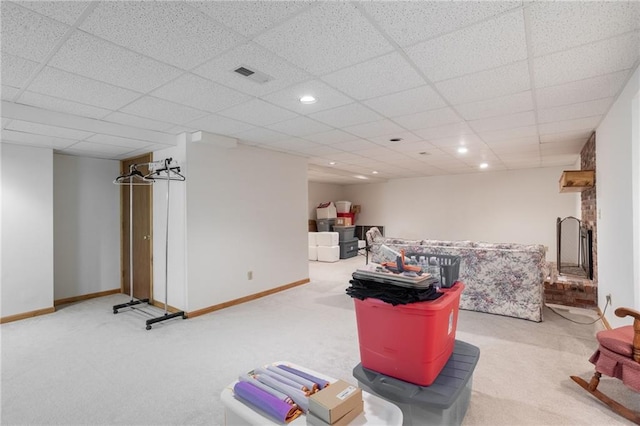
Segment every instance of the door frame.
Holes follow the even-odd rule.
[[[129,234],[125,235],[125,222],[129,217],[129,211],[124,212],[125,198],[125,186],[120,187],[120,247],[121,293],[125,293],[125,278],[125,267],[129,267],[125,263],[125,250],[129,251]],[[149,297],[149,304],[153,303],[154,276],[153,275],[153,222],[153,185],[151,185],[148,210],[149,212],[149,217],[151,241],[149,265],[149,276],[150,280]],[[120,171],[121,175],[125,174],[129,172],[128,167],[125,167],[125,162],[144,163],[151,163],[153,160],[153,153],[150,152],[145,154],[120,160]],[[129,271],[130,274],[134,272]]]

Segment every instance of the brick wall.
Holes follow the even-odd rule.
[[[584,226],[588,229],[592,230],[592,236],[593,240],[592,247],[593,275],[593,284],[597,287],[597,213],[596,188],[597,182],[595,182],[594,187],[585,190],[581,192],[581,201],[582,221]],[[580,156],[581,158],[581,170],[596,170],[596,136],[594,132],[582,149]]]

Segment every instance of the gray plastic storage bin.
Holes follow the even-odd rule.
[[[479,348],[456,339],[452,355],[432,385],[424,387],[396,379],[364,368],[359,363],[353,370],[353,376],[358,380],[360,388],[381,397],[397,405],[403,411],[403,425],[460,425],[466,413],[471,396],[473,372],[478,361],[480,352]]]
[[[346,241],[339,241],[340,251],[340,259],[345,259],[357,256],[358,248],[358,238],[353,238]]]
[[[347,241],[351,240],[355,238],[355,225],[349,226],[335,226],[334,224],[333,228],[333,232],[338,232],[339,236],[339,240],[340,242]]]
[[[318,219],[316,220],[317,230],[319,232],[332,232],[332,228],[335,222],[335,219]]]

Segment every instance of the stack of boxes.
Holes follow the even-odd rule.
[[[309,260],[315,260],[323,262],[337,262],[340,258],[339,234],[336,232],[309,232]]]

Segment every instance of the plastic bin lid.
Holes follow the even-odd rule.
[[[479,348],[465,342],[456,340],[452,354],[442,370],[433,383],[429,386],[420,386],[387,376],[377,372],[364,368],[359,363],[353,370],[353,376],[361,383],[368,387],[381,396],[395,402],[410,404],[423,404],[441,409],[448,409],[453,405],[472,376],[480,354]]]

